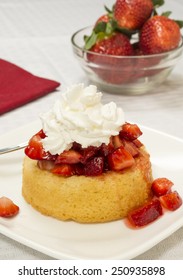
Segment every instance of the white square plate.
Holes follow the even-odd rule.
[[[6,196],[13,200],[20,208],[20,213],[16,216],[12,218],[0,218],[0,232],[5,235],[17,241],[41,252],[58,259],[131,259],[151,248],[159,242],[173,233],[183,225],[183,206],[174,212],[166,212],[160,219],[145,227],[137,230],[128,228],[125,224],[124,220],[101,224],[81,224],[73,222],[64,222],[42,215],[25,202],[21,194],[22,168],[22,160],[24,156],[24,150],[6,154],[0,156],[0,196]],[[161,177],[167,177],[175,183],[174,187],[183,198],[183,142],[182,140],[146,127],[140,126],[143,132],[141,140],[145,145],[151,156],[154,178]],[[0,137],[0,147],[3,147],[24,142],[30,138],[35,133],[40,130],[41,126],[39,122],[35,122]]]

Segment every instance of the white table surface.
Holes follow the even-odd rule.
[[[56,80],[63,83],[59,90],[19,108],[0,116],[0,136],[16,128],[38,119],[40,112],[45,112],[66,87],[74,83],[83,82],[87,85],[89,83],[74,57],[72,51],[70,40],[72,33],[85,26],[93,24],[98,16],[104,13],[103,4],[111,7],[114,1],[107,0],[103,1],[97,0],[66,0],[0,0],[0,16],[1,20],[0,29],[0,58],[10,61],[22,67],[36,75]],[[155,91],[144,95],[134,96],[117,95],[113,94],[105,93],[102,101],[107,102],[113,100],[124,109],[127,120],[133,120],[137,123],[183,138],[183,57],[171,75],[164,84],[158,87]],[[157,260],[162,259],[183,259],[183,227],[166,239],[161,242],[150,250],[135,258],[137,259],[153,259]],[[0,260],[21,259],[33,260],[40,259],[52,259],[52,258],[16,242],[0,234]],[[165,0],[166,4],[164,10],[172,10],[172,17],[176,19],[181,19],[183,14],[183,4],[182,0]]]

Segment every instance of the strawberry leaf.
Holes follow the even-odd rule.
[[[92,46],[94,46],[97,40],[101,40],[102,39],[106,36],[110,36],[115,30],[117,26],[117,25],[116,21],[112,20],[110,20],[110,21],[106,23],[107,22],[99,22],[94,28],[91,35],[89,36],[84,36],[85,44],[85,49],[87,50],[91,49]]]
[[[173,20],[180,26],[178,27],[183,28],[183,21],[179,20]]]
[[[91,35],[92,36],[84,36],[85,44],[85,49],[87,50],[91,49],[92,46],[95,45],[95,44],[97,40],[98,34],[97,34],[93,31]]]
[[[164,0],[153,0],[152,3],[153,1],[153,5],[156,9],[157,8],[161,6],[164,5]]]
[[[138,30],[132,30],[122,27],[117,26],[116,29],[118,31],[126,35],[130,38],[132,35],[138,32]]]
[[[111,20],[108,21],[110,22],[99,22],[94,28],[94,32],[97,33],[101,33],[101,32],[106,34],[107,35],[111,35],[115,30],[117,27],[117,23],[116,21],[111,19]]]
[[[114,30],[115,31],[117,29],[117,25],[118,26],[116,21],[115,20],[111,20],[107,23],[106,24],[106,28],[105,33],[108,35],[112,34]]]
[[[112,34],[112,33],[114,29],[112,25],[108,23],[107,23],[105,31],[106,34],[108,35]]]
[[[153,0],[153,7],[154,5],[153,13],[154,17],[156,15],[158,15],[158,13],[156,9],[163,5],[164,5],[164,0]]]
[[[104,7],[110,17],[111,16],[113,15],[113,6],[112,9],[109,9],[105,4]]]
[[[160,15],[167,17],[169,17],[172,12],[171,11],[167,11],[165,12],[164,12]]]
[[[94,31],[96,34],[100,32],[105,32],[107,23],[102,21],[103,22],[100,22],[97,24],[96,25],[93,30],[94,30]]]

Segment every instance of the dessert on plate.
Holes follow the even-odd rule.
[[[85,88],[83,84],[79,84],[71,87],[61,95],[61,99],[56,101],[52,109],[40,116],[42,123],[40,131],[33,135],[25,149],[25,156],[23,166],[23,174],[22,193],[25,200],[41,213],[62,220],[71,220],[82,223],[98,223],[117,220],[126,217],[130,211],[143,205],[152,198],[152,175],[150,157],[143,144],[139,139],[142,133],[140,129],[137,125],[126,122],[123,111],[113,102],[102,104],[101,100],[102,95],[93,84]]]

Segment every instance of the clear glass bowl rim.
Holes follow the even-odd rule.
[[[113,58],[126,59],[132,58],[136,59],[153,58],[160,58],[165,56],[169,56],[168,57],[175,53],[179,51],[183,51],[183,37],[181,34],[181,41],[178,47],[172,50],[166,52],[155,54],[146,55],[142,55],[124,56],[118,56],[106,54],[101,54],[94,52],[86,50],[82,47],[78,46],[75,41],[76,36],[78,35],[85,30],[88,30],[90,27],[91,29],[94,27],[90,26],[88,26],[83,28],[82,28],[76,31],[71,37],[71,42],[73,46],[79,50],[84,53],[90,54],[98,56],[102,56],[105,57],[105,56]],[[83,43],[84,45],[84,41],[83,39]]]

